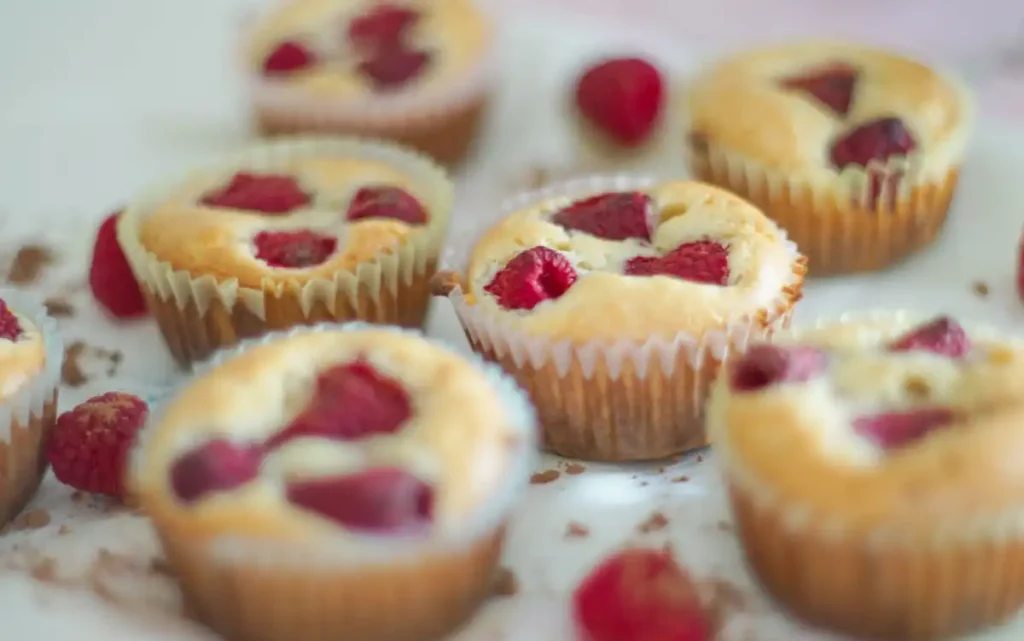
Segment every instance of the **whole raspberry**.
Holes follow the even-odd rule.
[[[291,73],[312,66],[317,62],[315,54],[311,50],[301,43],[292,41],[286,41],[277,45],[264,61],[263,70],[266,75],[281,75]]]
[[[314,512],[345,527],[391,534],[420,530],[430,524],[433,515],[434,499],[433,488],[400,468],[372,468],[357,474],[292,482],[286,488],[287,499],[295,505]]]
[[[947,316],[943,316],[915,328],[890,343],[888,349],[894,352],[899,352],[917,350],[928,351],[953,358],[960,358],[966,355],[971,349],[971,342],[964,328],[951,318]]]
[[[784,347],[772,344],[762,343],[750,347],[729,369],[731,387],[738,392],[754,392],[775,384],[786,383],[802,383],[810,380],[822,372],[827,364],[827,354],[811,347],[803,346]]]
[[[905,446],[924,437],[933,432],[948,426],[953,422],[954,416],[947,408],[920,408],[901,412],[891,412],[854,418],[853,427],[857,433],[870,439],[885,449],[894,449]]]
[[[174,492],[179,499],[186,503],[198,500],[209,494],[234,489],[254,479],[258,475],[264,450],[258,445],[234,443],[223,439],[215,439],[187,452],[176,460],[171,467],[169,481]]]
[[[23,332],[19,320],[4,300],[0,299],[0,339],[11,341],[15,341],[20,337]]]
[[[234,175],[229,183],[221,189],[208,194],[202,198],[201,203],[211,207],[256,211],[269,214],[283,214],[311,203],[311,197],[303,192],[295,178],[286,175],[270,174],[259,174],[248,172],[239,172]]]
[[[308,230],[299,231],[260,231],[253,239],[256,258],[274,267],[295,268],[304,268],[322,264],[334,253],[337,246],[337,238],[324,236]]]
[[[650,242],[650,219],[652,214],[653,204],[649,196],[641,192],[626,192],[601,194],[577,201],[553,214],[551,218],[552,222],[566,229],[582,231],[592,235],[610,240],[624,240],[632,237]]]
[[[148,405],[136,396],[121,392],[109,392],[89,399],[58,418],[47,447],[47,458],[58,480],[76,490],[124,498],[124,479],[129,452],[137,432],[148,418]]]
[[[715,241],[697,241],[683,244],[662,257],[635,257],[626,261],[625,274],[632,276],[648,276],[665,275],[700,283],[727,286],[730,273],[728,257],[728,247]]]
[[[427,224],[428,220],[427,212],[421,203],[413,196],[404,190],[396,187],[384,186],[370,186],[359,188],[349,205],[346,215],[346,219],[351,222],[369,218],[392,219],[401,221],[411,225]]]
[[[371,80],[374,88],[378,90],[387,90],[397,88],[411,81],[421,75],[433,58],[430,52],[398,46],[379,49],[368,58],[361,62],[358,67],[361,73]]]
[[[622,145],[633,146],[640,144],[650,135],[663,110],[664,85],[660,71],[647,61],[637,58],[617,58],[604,61],[586,70],[577,81],[575,95],[576,104],[581,114],[601,131]]]
[[[99,304],[115,318],[130,318],[146,314],[145,300],[138,283],[133,274],[117,238],[116,228],[121,212],[119,211],[107,217],[99,227],[95,241],[89,272],[89,283],[92,294]]]
[[[575,269],[564,255],[550,248],[539,246],[520,252],[498,272],[484,290],[494,296],[501,307],[511,310],[531,310],[545,300],[560,298],[576,281],[578,276]]]
[[[372,52],[382,48],[397,48],[405,35],[418,21],[421,16],[419,12],[411,8],[399,6],[388,2],[383,2],[372,7],[367,11],[350,22],[347,31],[348,40],[353,46]]]
[[[780,83],[784,88],[806,92],[827,106],[838,115],[846,116],[850,109],[858,76],[857,70],[845,63],[835,62],[806,72],[798,75],[785,78]]]
[[[690,577],[666,550],[630,549],[618,553],[605,560],[584,579],[573,594],[573,610],[583,641],[711,641],[712,633],[709,618],[703,610]]]

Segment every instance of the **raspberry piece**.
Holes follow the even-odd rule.
[[[907,155],[916,148],[916,143],[901,119],[893,117],[886,117],[865,123],[849,132],[834,142],[831,151],[831,159],[834,166],[840,169],[850,165],[865,167],[872,161],[884,162],[894,156]]]
[[[950,425],[953,420],[953,415],[949,410],[942,408],[925,408],[899,412],[892,412],[860,417],[853,420],[854,431],[871,440],[886,450],[903,447],[924,437],[934,431]]]
[[[416,23],[421,17],[419,12],[412,9],[385,2],[373,7],[363,14],[352,20],[349,24],[347,32],[348,39],[353,46],[373,51],[383,48],[396,48],[400,46],[403,37]]]
[[[428,216],[424,207],[416,198],[404,190],[396,187],[380,186],[360,188],[353,197],[346,214],[346,218],[349,222],[369,218],[381,218],[398,220],[411,225],[427,224]]]
[[[582,115],[600,130],[622,145],[634,146],[643,142],[652,131],[663,109],[664,82],[658,69],[645,60],[637,58],[618,58],[604,61],[586,70],[577,81],[575,93],[576,105]]]
[[[930,322],[915,328],[892,342],[888,347],[889,351],[898,352],[916,350],[928,351],[953,358],[960,358],[966,355],[971,349],[971,342],[964,329],[954,320],[947,316],[942,316]]]
[[[787,89],[806,92],[827,106],[838,115],[843,116],[847,115],[852,102],[854,89],[858,78],[858,71],[845,63],[835,62],[802,74],[783,79],[780,84]]]
[[[484,290],[494,296],[501,307],[512,310],[531,310],[545,300],[560,298],[576,281],[578,276],[575,269],[564,255],[547,247],[537,246],[519,253],[498,272]]]
[[[120,498],[124,496],[124,480],[128,455],[136,434],[148,418],[148,406],[144,401],[133,395],[121,392],[109,392],[89,399],[59,417],[48,442],[46,456],[58,480],[77,490]]]
[[[295,179],[291,176],[274,174],[260,174],[248,172],[237,172],[227,186],[220,190],[206,195],[202,200],[202,204],[213,207],[257,211],[270,214],[283,214],[308,204],[311,200],[310,196],[303,192]]]
[[[302,43],[291,41],[285,41],[277,45],[264,61],[263,70],[265,75],[282,75],[294,72],[312,66],[317,62],[315,54]]]
[[[334,253],[337,246],[337,238],[325,236],[306,230],[288,232],[282,231],[261,231],[253,239],[256,258],[265,262],[272,267],[297,268],[304,268],[322,264]]]
[[[359,64],[359,71],[372,81],[375,89],[382,90],[395,89],[409,82],[419,76],[425,69],[433,57],[429,52],[401,47],[379,49],[372,56]]]
[[[700,283],[727,286],[730,272],[728,257],[728,247],[715,241],[696,241],[683,244],[662,257],[635,257],[628,260],[625,266],[625,274],[633,276],[653,276],[660,275],[671,276]]]
[[[827,364],[827,356],[824,352],[808,346],[783,347],[771,344],[764,343],[751,346],[730,368],[730,383],[733,390],[740,392],[755,392],[774,384],[807,382],[822,372]]]
[[[0,338],[10,341],[15,341],[20,337],[23,332],[17,317],[4,300],[0,299]]]
[[[140,316],[146,313],[145,299],[117,240],[116,227],[121,212],[119,211],[105,218],[97,231],[89,272],[89,283],[92,294],[102,307],[114,317],[123,319]]]
[[[397,381],[380,373],[366,361],[357,360],[325,370],[318,376],[315,393],[308,407],[287,426],[267,442],[268,448],[275,448],[292,439],[303,437],[316,437],[335,440],[355,441],[381,434],[394,434],[412,414],[411,402],[403,386]]]
[[[176,460],[170,470],[170,483],[173,491],[179,499],[186,503],[195,501],[213,493],[231,490],[251,481],[258,475],[262,458],[262,451],[260,447],[252,444],[238,444],[222,439],[216,439],[186,453]]]
[[[295,505],[314,512],[345,527],[393,534],[421,530],[430,524],[433,515],[434,493],[430,486],[399,468],[374,468],[358,474],[289,483],[286,489],[287,499]]]
[[[584,641],[711,641],[712,631],[709,618],[702,608],[691,579],[667,551],[634,549],[623,551],[605,560],[584,579],[573,594],[573,612]]]
[[[610,240],[622,240],[634,238],[650,241],[650,218],[652,211],[652,201],[646,194],[639,192],[602,194],[577,201],[552,215],[551,221],[566,229],[582,231],[592,235]]]

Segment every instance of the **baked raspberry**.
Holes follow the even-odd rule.
[[[260,174],[248,172],[237,172],[227,186],[203,197],[202,204],[213,207],[257,211],[270,214],[284,214],[310,203],[311,197],[303,192],[296,180],[291,176],[275,174]]]
[[[834,166],[839,169],[852,165],[867,167],[871,161],[884,162],[895,156],[904,156],[915,150],[917,144],[901,119],[893,117],[886,117],[865,123],[850,131],[834,142],[831,151],[831,159]]]
[[[109,392],[89,399],[59,417],[47,443],[46,456],[58,480],[78,490],[121,498],[125,496],[124,479],[129,452],[136,434],[148,418],[148,406],[144,401],[133,395],[121,392]]]
[[[664,275],[701,283],[723,286],[727,285],[730,273],[728,257],[728,247],[718,242],[705,240],[685,243],[661,257],[635,257],[628,260],[625,266],[625,274],[633,276],[649,276]]]
[[[381,90],[395,89],[413,80],[422,74],[432,59],[431,52],[400,47],[380,48],[370,57],[359,64],[359,71],[373,82],[374,88]]]
[[[859,434],[871,440],[886,450],[905,446],[935,431],[951,424],[954,417],[949,410],[942,408],[922,408],[899,412],[891,412],[874,415],[857,417],[853,422],[854,430]]]
[[[304,268],[322,264],[335,252],[337,245],[337,238],[321,235],[308,230],[300,231],[260,231],[253,239],[256,258],[265,262],[272,267],[295,268]]]
[[[242,486],[257,477],[262,459],[262,451],[259,445],[234,443],[223,439],[216,439],[186,453],[176,460],[170,469],[170,484],[175,495],[183,502],[192,502],[213,493],[226,491]]]
[[[424,224],[428,223],[428,215],[422,204],[413,196],[404,190],[396,187],[384,186],[360,188],[353,197],[346,214],[346,218],[349,222],[369,218],[395,219],[413,225]]]
[[[857,70],[845,63],[835,62],[799,75],[789,77],[782,80],[781,84],[784,88],[806,92],[827,106],[838,115],[843,116],[847,115],[852,102],[854,90],[858,76]]]
[[[0,299],[0,339],[11,341],[16,341],[23,333],[20,323],[17,317],[9,307],[6,302]]]
[[[95,241],[89,272],[89,287],[95,299],[113,317],[122,319],[140,316],[146,313],[145,299],[117,239],[116,228],[121,212],[119,211],[107,217],[99,227]]]
[[[316,513],[345,527],[382,533],[397,534],[421,530],[429,525],[433,517],[434,495],[432,487],[402,469],[392,468],[374,468],[358,474],[290,483],[286,490],[288,500],[295,505]]]
[[[366,361],[358,360],[323,371],[318,377],[315,392],[308,406],[287,426],[268,441],[267,446],[273,448],[295,438],[314,437],[346,441],[354,441],[378,435],[396,433],[412,414],[411,403],[407,393],[399,382],[382,374]]]
[[[294,72],[311,66],[316,63],[316,56],[311,50],[301,43],[293,41],[286,41],[277,45],[264,61],[263,70],[266,75],[282,75]]]
[[[396,48],[401,44],[403,37],[410,28],[414,26],[420,17],[420,13],[410,8],[385,2],[376,5],[350,22],[347,31],[348,39],[353,46],[371,51],[383,48]]]
[[[730,368],[730,384],[736,392],[754,392],[775,384],[807,382],[824,371],[828,361],[827,354],[812,347],[802,346],[785,347],[766,343],[751,346]]]
[[[966,355],[971,349],[971,343],[964,328],[951,318],[947,316],[942,316],[930,322],[920,326],[899,337],[888,346],[890,351],[898,352],[916,350],[928,351],[953,358],[960,358]]]
[[[501,307],[511,310],[531,310],[543,301],[561,297],[576,281],[578,276],[575,269],[564,255],[547,247],[537,246],[519,253],[498,272],[484,290],[494,296]]]
[[[625,192],[602,194],[577,201],[553,214],[551,218],[552,222],[566,229],[582,231],[589,234],[610,240],[622,240],[634,238],[650,241],[650,219],[652,212],[652,202],[649,196],[641,192]]]
[[[634,549],[623,551],[605,560],[582,581],[573,594],[573,612],[584,641],[711,641],[712,631],[709,618],[702,608],[690,577],[668,551]]]
[[[604,61],[586,70],[577,81],[575,93],[576,105],[582,115],[601,131],[622,145],[635,146],[643,142],[651,133],[663,110],[664,83],[660,71],[647,61],[637,58],[617,58]]]

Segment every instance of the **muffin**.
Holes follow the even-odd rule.
[[[254,18],[243,39],[243,60],[256,122],[263,133],[330,132],[389,139],[416,148],[445,164],[455,164],[467,154],[480,128],[496,75],[493,50],[496,30],[472,0],[292,0],[275,4],[264,14]]]
[[[814,42],[749,51],[722,62],[692,82],[686,94],[691,170],[696,177],[729,189],[754,203],[780,224],[808,257],[811,274],[836,274],[882,269],[928,245],[939,235],[954,195],[973,117],[972,101],[964,85],[918,62],[891,53],[849,44]]]
[[[3,289],[0,293],[0,528],[15,517],[33,497],[47,469],[45,446],[56,420],[57,401],[63,356],[63,346],[54,321],[47,314],[44,308],[22,293]]]
[[[611,177],[571,182],[515,197],[503,206],[499,220],[474,243],[461,270],[438,272],[434,291],[449,298],[474,350],[501,364],[531,396],[542,424],[544,447],[561,455],[589,460],[620,461],[661,458],[706,445],[701,406],[721,362],[756,338],[786,324],[803,291],[804,259],[782,231],[753,206],[729,193],[701,183]]]
[[[709,403],[708,427],[727,482],[740,537],[749,565],[767,590],[788,609],[809,622],[859,637],[908,640],[958,636],[1008,618],[1024,603],[1024,534],[1018,524],[1024,486],[1019,459],[1024,447],[1024,403],[1019,392],[1024,382],[1024,342],[981,329],[964,330],[953,318],[881,313],[841,319],[799,332],[777,335],[773,343],[753,346],[722,374]]]
[[[206,357],[216,349],[271,330],[324,321],[360,320],[414,327],[422,326],[429,301],[429,280],[434,273],[452,209],[453,189],[444,172],[422,156],[386,144],[341,138],[287,140],[256,146],[215,166],[158,189],[133,203],[118,220],[118,239],[173,355],[183,366]]]
[[[464,622],[489,593],[502,546],[506,518],[527,481],[534,457],[535,429],[532,411],[520,390],[494,366],[467,360],[411,332],[356,324],[297,329],[268,336],[217,356],[143,431],[132,458],[131,486],[156,530],[186,598],[202,620],[227,638],[240,641],[404,641],[440,639]]]

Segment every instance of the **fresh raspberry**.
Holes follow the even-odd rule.
[[[683,244],[662,257],[635,257],[628,260],[625,266],[625,274],[633,276],[653,276],[660,275],[671,276],[695,282],[725,286],[728,282],[730,271],[728,259],[728,247],[715,241],[697,241]]]
[[[170,472],[170,484],[177,497],[184,502],[192,502],[212,493],[227,491],[241,486],[257,477],[259,471],[263,452],[259,446],[250,444],[238,444],[222,439],[217,439],[208,442],[184,454],[173,463]]]
[[[627,192],[601,194],[577,201],[564,208],[552,215],[551,221],[566,229],[582,231],[592,235],[610,240],[622,240],[633,238],[650,241],[650,221],[653,205],[650,197],[641,192]]]
[[[49,440],[46,454],[56,476],[62,483],[81,491],[124,498],[124,479],[129,452],[136,434],[148,418],[148,406],[144,401],[133,395],[121,392],[110,392],[91,398],[59,417]]]
[[[263,70],[265,75],[281,75],[291,73],[314,65],[317,61],[315,54],[302,43],[291,41],[286,41],[277,45],[264,61]]]
[[[20,337],[23,332],[19,320],[4,300],[0,299],[0,339],[11,341],[15,341]]]
[[[316,390],[310,404],[287,426],[269,440],[267,446],[272,449],[294,438],[314,437],[347,441],[359,440],[381,434],[391,434],[397,432],[412,414],[411,402],[403,386],[397,381],[379,372],[367,362],[358,360],[353,362],[336,366],[321,373],[317,379]]]
[[[381,48],[358,65],[360,72],[372,81],[375,89],[382,90],[395,89],[418,77],[426,68],[433,57],[430,52],[402,47]]]
[[[519,253],[498,272],[484,290],[494,296],[501,307],[512,310],[531,310],[544,300],[560,298],[577,280],[577,272],[565,256],[558,252],[547,247],[537,246]]]
[[[785,347],[764,343],[751,346],[730,368],[730,385],[737,392],[754,392],[775,384],[807,382],[822,372],[827,364],[827,354],[812,347],[802,346]]]
[[[784,88],[808,93],[834,111],[837,115],[844,116],[848,114],[852,102],[854,89],[858,79],[858,71],[845,63],[835,62],[799,75],[789,77],[782,80],[781,84]]]
[[[145,299],[117,239],[116,225],[121,212],[119,211],[107,217],[99,227],[95,241],[89,273],[89,285],[95,299],[115,318],[130,318],[146,314]]]
[[[712,631],[709,618],[702,608],[693,583],[687,573],[667,551],[639,549],[621,551],[604,561],[586,577],[573,594],[574,617],[585,641],[711,641]]]
[[[304,268],[322,264],[334,253],[337,246],[337,238],[321,235],[308,230],[299,231],[260,231],[253,239],[256,258],[274,267],[295,268]]]
[[[238,172],[232,178],[229,184],[219,190],[206,195],[202,200],[202,204],[213,207],[257,211],[269,214],[284,214],[310,203],[311,197],[302,191],[297,181],[292,176],[273,174],[260,174],[248,172]]]
[[[396,187],[385,186],[360,188],[353,197],[346,214],[346,218],[349,222],[370,218],[381,218],[398,220],[411,225],[427,224],[428,220],[427,212],[421,203],[413,196],[404,190]]]
[[[648,62],[638,58],[618,58],[604,61],[586,70],[577,81],[575,95],[576,104],[581,114],[599,129],[622,145],[634,146],[643,142],[652,131],[663,109],[664,82],[658,69]]]
[[[971,349],[971,342],[964,328],[951,318],[947,316],[942,316],[932,321],[919,326],[893,341],[888,347],[890,351],[897,352],[916,350],[928,351],[953,358],[960,358],[966,355]]]
[[[353,46],[371,51],[375,51],[384,48],[395,48],[399,47],[405,34],[417,23],[421,16],[419,11],[385,2],[376,5],[350,22],[347,31],[348,39]]]
[[[850,131],[834,142],[831,151],[831,159],[834,166],[839,169],[852,165],[867,167],[871,161],[884,162],[895,156],[904,156],[916,149],[916,143],[901,119],[893,117],[886,117],[865,123]]]
[[[942,408],[924,408],[900,412],[892,412],[855,418],[853,422],[854,430],[859,434],[873,441],[885,449],[893,449],[905,446],[924,437],[937,430],[950,425],[954,417],[949,410]]]
[[[421,530],[430,524],[433,515],[434,499],[433,488],[400,468],[373,468],[357,474],[289,483],[286,489],[287,499],[295,505],[312,511],[345,527],[393,534]]]

